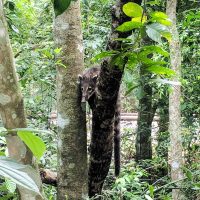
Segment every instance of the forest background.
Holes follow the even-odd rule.
[[[50,132],[42,131],[36,134],[44,141],[46,148],[45,154],[41,158],[39,164],[39,168],[48,168],[56,172],[57,164],[57,132],[56,125],[51,122],[52,115],[56,110],[56,66],[60,63],[56,58],[59,54],[61,49],[55,47],[53,36],[53,22],[54,14],[53,7],[50,1],[45,0],[39,1],[18,0],[12,1],[5,1],[5,10],[9,34],[14,54],[17,71],[25,103],[27,119],[29,128],[41,130],[50,130]],[[152,98],[159,103],[159,108],[157,111],[161,119],[164,114],[164,121],[159,121],[158,125],[159,129],[156,135],[156,145],[153,146],[153,159],[145,160],[136,165],[134,160],[135,156],[135,139],[136,131],[131,128],[123,128],[122,133],[122,172],[119,178],[114,181],[113,174],[113,165],[106,180],[103,194],[106,199],[121,199],[119,198],[131,199],[135,198],[142,199],[171,199],[171,191],[175,186],[171,181],[167,173],[169,167],[166,158],[166,150],[169,140],[167,131],[162,129],[168,122],[166,115],[166,110],[168,107],[167,101],[170,90],[167,84],[151,82],[154,93]],[[199,37],[200,13],[197,1],[178,1],[177,12],[177,25],[181,42],[182,64],[182,77],[181,81],[182,87],[181,109],[182,119],[182,142],[184,150],[185,161],[184,172],[186,177],[183,181],[181,187],[187,199],[195,199],[199,198],[199,177],[200,173],[199,168],[199,124],[200,112],[199,108],[200,100],[200,90],[199,85],[200,81],[199,58],[200,54],[199,49]],[[111,21],[110,8],[113,2],[108,0],[94,1],[83,0],[81,3],[83,36],[84,40],[85,58],[84,56],[85,67],[90,67],[94,65],[94,57],[105,50],[106,44],[109,36]],[[141,78],[137,67],[130,69],[126,69],[123,77],[122,88],[122,108],[123,112],[137,112],[139,109],[139,101],[143,96],[142,90],[139,84]],[[16,198],[15,187],[12,181],[8,179],[1,184],[1,193],[2,199]],[[166,1],[150,1],[146,4],[149,12],[153,10],[166,11]],[[45,193],[49,199],[56,199],[56,190],[54,186],[43,185]],[[5,155],[6,143],[4,137],[1,137],[1,149],[2,155]],[[169,51],[166,40],[162,47],[167,51]],[[154,78],[163,78],[163,75],[153,74]]]

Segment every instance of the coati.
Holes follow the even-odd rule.
[[[85,102],[87,101],[91,109],[93,109],[95,105],[95,95],[97,79],[99,75],[100,71],[100,68],[98,67],[93,67],[84,71],[82,75],[79,75],[79,79],[80,83],[82,98],[81,97],[81,102]],[[115,176],[118,176],[120,172],[120,99],[118,94],[118,99],[115,110],[114,132],[114,154],[115,172]]]

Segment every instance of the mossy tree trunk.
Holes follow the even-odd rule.
[[[151,132],[152,124],[155,111],[153,108],[152,95],[152,88],[149,84],[150,79],[150,75],[149,75],[144,71],[143,66],[141,66],[140,73],[140,80],[141,86],[142,96],[139,100],[138,117],[137,123],[138,127],[137,126],[136,145],[136,159],[137,161],[145,159],[151,159],[152,157],[152,151]]]
[[[113,130],[114,122],[115,108],[117,101],[121,80],[123,73],[124,65],[119,67],[112,64],[112,58],[103,61],[101,65],[101,69],[97,84],[97,87],[95,101],[95,107],[93,108],[92,131],[92,135],[90,149],[91,151],[89,169],[89,196],[91,197],[97,194],[101,193],[104,181],[108,173],[111,161],[113,146]],[[112,8],[111,15],[112,13],[112,30],[107,46],[107,50],[121,50],[121,42],[113,39],[120,38],[125,38],[131,33],[120,33],[115,30],[117,26],[128,20],[124,15],[122,11],[122,6],[126,3],[130,2],[130,0],[119,0]],[[141,4],[141,0],[137,0],[136,3]]]
[[[58,200],[69,199],[75,200],[83,199],[83,197],[87,195],[87,153],[86,130],[86,125],[85,112],[82,111],[81,107],[80,90],[78,82],[78,74],[81,74],[83,70],[83,48],[82,39],[81,24],[80,1],[72,1],[68,9],[62,14],[55,18],[54,27],[54,37],[57,48],[62,48],[62,51],[58,58],[65,67],[58,65],[57,68],[57,106],[58,114],[57,118],[58,128],[58,175],[57,198]]]
[[[172,88],[172,92],[170,92],[169,97],[169,124],[170,142],[169,163],[171,167],[171,175],[172,181],[176,181],[184,178],[183,171],[182,172],[183,162],[182,144],[181,127],[181,112],[180,108],[181,92],[181,86],[179,85],[174,85]],[[181,53],[179,37],[178,31],[176,25],[176,12],[177,0],[167,0],[167,13],[172,22],[172,26],[170,26],[170,30],[172,35],[172,39],[170,43],[170,51],[171,69],[172,69],[176,72],[176,76],[173,81],[180,81],[181,75]],[[173,200],[179,200],[184,199],[183,195],[180,190],[181,189],[173,189],[172,194],[172,196]]]
[[[24,108],[24,104],[23,99],[18,81],[15,67],[13,54],[11,46],[7,29],[7,26],[3,10],[3,4],[2,0],[0,0],[0,113],[3,123],[3,124],[6,129],[23,128],[27,127]],[[25,145],[19,138],[15,133],[7,135],[6,139],[8,150],[9,156],[14,159],[24,164],[28,164],[32,165],[33,156],[29,149]],[[18,187],[21,200],[34,199],[32,200],[41,199],[41,197],[23,188]],[[41,188],[41,181],[38,173],[38,177],[32,177],[34,181],[35,181],[39,188]],[[31,177],[31,170],[27,172]]]

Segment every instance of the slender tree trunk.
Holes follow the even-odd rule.
[[[124,66],[119,67],[112,64],[112,58],[104,61],[101,65],[101,69],[97,84],[97,87],[95,101],[95,106],[93,109],[92,130],[91,146],[91,152],[89,170],[89,195],[90,197],[101,193],[104,181],[108,173],[111,161],[113,146],[113,132],[115,109],[120,85]],[[122,6],[131,1],[125,0],[118,0],[115,6],[112,7],[112,32],[109,39],[107,46],[107,50],[121,50],[121,42],[112,39],[115,38],[125,38],[129,35],[126,33],[119,33],[115,31],[116,27],[123,23],[123,22],[127,20],[122,11]],[[141,1],[139,0],[134,2],[141,4]]]
[[[82,39],[81,24],[80,1],[72,1],[70,7],[62,14],[55,18],[54,27],[54,36],[55,42],[58,48],[62,48],[62,53],[58,57],[66,67],[57,65],[57,103],[58,115],[57,119],[58,127],[58,185],[57,194],[58,200],[70,199],[75,200],[83,199],[83,197],[87,195],[87,156],[86,125],[85,112],[82,111],[81,107],[80,90],[78,82],[78,74],[81,74],[83,70],[83,48]]]
[[[181,130],[181,114],[180,107],[181,91],[181,87],[179,86],[173,86],[173,90],[169,95],[169,121],[170,145],[169,162],[171,166],[171,175],[172,181],[181,180],[184,176],[182,171],[183,163],[182,147]],[[179,36],[176,25],[176,9],[177,1],[175,0],[167,0],[167,13],[173,24],[170,28],[171,29],[172,39],[170,43],[170,51],[171,67],[176,73],[176,78],[174,78],[174,81],[179,81],[181,77],[181,51],[180,47]],[[178,189],[173,189],[172,194],[172,198],[175,200],[180,200],[184,198],[180,190]]]
[[[3,11],[3,5],[2,0],[0,0],[0,113],[3,123],[3,124],[6,129],[23,128],[27,127],[24,109],[24,104],[20,88],[18,84],[17,76],[14,64],[14,59],[12,50],[7,29],[7,26]],[[6,138],[9,156],[14,159],[24,164],[32,164],[32,160],[33,156],[29,149],[25,145],[14,132],[13,135],[9,134]],[[35,199],[42,199],[37,194],[37,196],[24,188],[18,187],[20,195],[20,200]],[[35,181],[39,188],[41,188],[41,181],[38,172],[38,177],[32,177]],[[26,172],[31,176],[31,171]]]
[[[168,157],[168,148],[169,134],[168,130],[169,124],[169,110],[168,97],[163,97],[163,98],[159,100],[159,123],[158,121],[159,126],[159,130],[157,139],[158,143],[157,148],[156,146],[157,155],[160,157],[166,158],[167,161]]]
[[[152,148],[151,135],[151,131],[152,123],[155,112],[152,108],[152,88],[149,84],[150,77],[144,72],[142,66],[140,71],[141,87],[143,96],[139,101],[139,110],[137,123],[138,127],[137,129],[136,144],[136,159],[137,161],[145,159],[151,159],[152,157]]]

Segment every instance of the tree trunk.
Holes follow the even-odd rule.
[[[102,61],[104,62],[101,65],[101,69],[97,84],[97,87],[95,99],[95,105],[93,109],[92,130],[92,135],[90,148],[91,152],[89,170],[89,196],[91,197],[96,194],[100,194],[102,190],[103,184],[109,170],[112,155],[113,145],[113,132],[115,109],[121,80],[123,73],[124,65],[119,67],[112,64],[113,58]],[[109,39],[107,46],[107,50],[121,50],[121,42],[113,39],[114,38],[125,38],[131,33],[120,33],[114,30],[122,23],[127,20],[122,11],[122,6],[131,1],[125,0],[119,0],[116,4],[112,9],[112,32]],[[139,0],[134,2],[141,4],[141,1]]]
[[[58,129],[58,187],[57,200],[69,199],[78,200],[87,195],[87,145],[85,112],[82,111],[81,107],[80,90],[78,82],[78,74],[81,74],[83,70],[83,48],[82,39],[81,24],[80,1],[72,1],[70,7],[62,14],[55,18],[54,27],[54,36],[55,42],[58,48],[62,48],[62,52],[58,57],[66,67],[57,65],[57,105],[58,113],[57,117]]]
[[[171,166],[171,175],[172,181],[181,180],[184,176],[182,171],[183,163],[182,147],[181,130],[181,112],[180,107],[181,91],[181,87],[179,86],[173,86],[173,90],[169,95],[169,121],[170,145],[169,162]],[[167,3],[167,13],[169,17],[172,21],[172,26],[170,27],[172,36],[172,39],[170,43],[170,49],[171,69],[172,69],[176,72],[176,76],[173,81],[179,81],[181,77],[181,51],[180,47],[179,36],[176,25],[176,9],[177,1],[175,0],[168,0]],[[180,200],[184,198],[180,190],[178,189],[173,189],[172,194],[172,198],[175,200]]]
[[[14,64],[14,59],[12,50],[7,29],[7,26],[3,10],[3,4],[2,0],[0,0],[0,113],[3,123],[3,124],[6,129],[23,128],[27,127],[24,109],[24,104],[20,88],[18,84],[17,76],[16,71]],[[15,133],[11,134],[13,135],[9,134],[6,138],[9,156],[14,159],[24,164],[32,164],[32,160],[33,156],[31,152],[19,138]],[[20,200],[35,199],[41,199],[41,196],[36,195],[24,188],[18,187],[20,195]],[[32,177],[34,181],[35,181],[39,188],[41,188],[41,181],[38,173],[38,177]],[[31,171],[26,172],[31,176]]]
[[[137,123],[138,127],[137,129],[136,144],[136,159],[137,161],[145,159],[150,159],[152,158],[152,154],[151,135],[151,131],[152,123],[155,112],[153,109],[152,104],[152,88],[149,84],[150,77],[143,70],[143,66],[141,66],[140,75],[142,93],[143,97],[139,100],[139,110]]]
[[[160,99],[158,104],[159,112],[159,121],[158,123],[159,127],[158,136],[157,138],[158,144],[156,148],[157,154],[160,157],[162,157],[166,159],[167,161],[168,157],[168,148],[169,134],[168,130],[169,124],[169,109],[168,96],[166,97],[162,97],[162,99]]]

